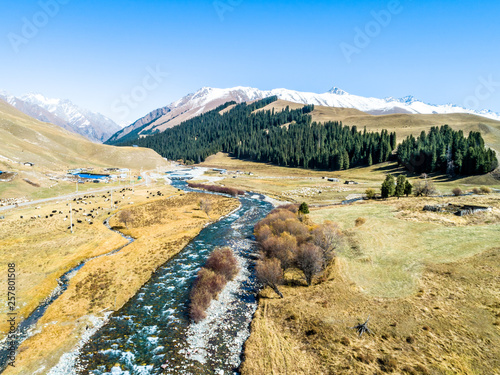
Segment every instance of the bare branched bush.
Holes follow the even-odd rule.
[[[225,248],[220,248],[213,251],[208,259],[204,267],[211,270],[220,275],[223,275],[227,281],[232,281],[237,274],[239,269],[236,257],[234,255],[233,251],[228,247],[223,247]]]
[[[313,229],[313,243],[317,246],[321,248],[323,252],[323,256],[326,266],[334,259],[338,250],[342,245],[344,241],[343,236],[338,224],[328,221],[321,225],[320,225]]]
[[[477,195],[481,194],[481,192],[480,188],[476,188],[478,187],[474,188],[473,187],[472,192]]]
[[[198,273],[197,278],[193,286],[190,297],[191,302],[190,307],[190,317],[197,322],[205,318],[205,310],[206,310],[212,301],[224,287],[226,281],[223,275],[219,275],[213,271],[202,267]]]
[[[274,209],[269,213],[272,214],[278,211],[279,210],[287,210],[295,214],[297,214],[297,213],[299,209],[299,205],[295,204],[285,204],[287,205],[282,205]]]
[[[366,190],[365,193],[367,199],[374,199],[376,195],[376,193],[374,189],[370,188]]]
[[[281,233],[287,232],[292,235],[296,237],[298,244],[302,243],[306,241],[310,238],[310,233],[308,228],[305,224],[301,222],[296,218],[292,219],[288,219],[284,221],[280,220],[272,223],[271,228],[275,235],[281,235]]]
[[[234,188],[226,187],[215,185],[209,185],[190,182],[188,182],[188,186],[192,188],[201,189],[214,192],[217,192],[234,196],[240,195],[244,195],[245,191]]]
[[[283,272],[293,266],[297,249],[297,239],[289,233],[285,232],[280,234],[280,236],[274,236],[274,235],[270,237],[262,243],[262,247],[265,254],[268,258],[276,258],[280,261]]]
[[[414,183],[413,189],[415,196],[428,196],[435,195],[437,191],[436,190],[432,181],[431,181],[427,179],[424,181],[418,181]]]
[[[121,211],[118,217],[119,221],[123,223],[127,228],[128,230],[128,224],[129,224],[134,220],[134,216],[131,211],[127,210],[123,210],[125,211]]]
[[[462,189],[458,187],[457,187],[453,189],[452,192],[454,196],[461,196],[463,193]]]
[[[319,247],[311,243],[306,243],[301,245],[298,251],[296,260],[298,268],[303,271],[306,281],[307,285],[310,286],[314,277],[321,272],[324,261],[322,251]]]
[[[358,227],[364,225],[366,222],[366,218],[365,218],[360,217],[355,220],[355,227]]]
[[[268,238],[268,232],[261,232],[265,226],[269,227],[273,235],[278,236],[285,232],[294,235],[299,243],[306,241],[310,236],[309,229],[304,223],[300,222],[297,215],[288,210],[282,209],[275,209],[264,219],[259,222],[255,227],[255,231],[257,239],[264,237]]]
[[[284,221],[288,219],[297,219],[297,215],[293,213],[288,210],[282,209],[274,209],[269,215],[258,223],[255,227],[255,232],[259,231],[260,227],[266,225],[270,227],[272,223],[274,223],[278,221]]]
[[[258,242],[261,243],[263,242],[271,236],[273,235],[273,234],[268,224],[264,225],[260,225],[262,226],[257,225],[255,228],[255,235]]]
[[[282,284],[283,278],[282,269],[279,260],[275,258],[271,259],[268,258],[257,262],[256,269],[256,274],[257,278],[263,285],[271,287],[282,299],[283,297],[282,293],[279,290],[278,286]]]
[[[210,200],[206,199],[202,199],[199,204],[200,208],[207,216],[211,221],[210,215],[209,214],[212,209],[212,204]]]
[[[238,265],[231,248],[222,248],[214,250],[203,267],[199,271],[190,294],[190,308],[189,313],[191,318],[196,322],[203,320],[206,316],[205,310],[208,308],[212,300],[217,298],[218,294],[221,292],[228,281],[233,279],[238,271]]]
[[[484,186],[483,185],[480,189],[482,194],[490,194],[492,193],[492,189],[488,187]]]

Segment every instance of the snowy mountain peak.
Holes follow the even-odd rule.
[[[349,94],[345,91],[337,87],[334,87],[327,92],[329,93],[337,95],[347,95]]]
[[[10,104],[22,112],[32,117],[44,122],[49,122],[86,137],[92,141],[101,143],[105,141],[112,135],[122,128],[108,118],[100,114],[79,107],[73,104],[70,100],[49,98],[39,93],[31,93],[16,97],[6,94],[0,93],[0,96]]]

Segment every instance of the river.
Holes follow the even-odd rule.
[[[235,374],[241,362],[243,346],[250,333],[250,324],[257,305],[256,296],[258,288],[255,279],[253,265],[257,249],[253,237],[253,226],[268,214],[272,207],[261,195],[239,197],[242,206],[236,212],[203,229],[197,237],[177,255],[157,270],[150,280],[118,311],[111,315],[107,324],[97,332],[81,350],[77,362],[78,374],[110,375],[195,374]],[[198,271],[214,248],[229,245],[236,254],[241,270],[236,279],[228,284],[217,300],[212,303],[208,311],[208,318],[195,325],[188,317],[189,297],[190,289]],[[174,187],[190,190],[184,182],[173,182]]]
[[[25,341],[29,337],[39,320],[45,313],[50,305],[56,301],[67,289],[70,281],[86,263],[94,259],[115,254],[120,251],[125,247],[134,242],[133,238],[124,235],[118,231],[114,231],[126,239],[127,239],[128,243],[108,253],[85,260],[67,272],[57,279],[57,286],[47,298],[25,319],[18,325],[17,329],[12,338],[6,339],[0,344],[0,374],[7,368],[9,361],[9,354],[11,350],[17,351],[21,343]],[[112,230],[109,224],[109,218],[104,221],[104,225],[109,229]],[[12,342],[9,347],[8,341]]]

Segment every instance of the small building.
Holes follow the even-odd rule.
[[[336,178],[328,178],[328,181],[331,182],[341,182],[340,179]]]
[[[134,148],[138,148],[140,146],[136,145],[133,145]]]
[[[343,184],[350,185],[358,185],[359,183],[355,181],[345,181],[345,183]]]

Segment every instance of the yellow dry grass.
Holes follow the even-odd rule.
[[[245,348],[245,361],[242,367],[242,375],[273,374],[379,374],[383,373],[414,374],[496,374],[500,368],[500,249],[496,248],[470,258],[447,264],[429,264],[424,270],[417,293],[403,298],[377,298],[362,293],[351,280],[343,260],[338,260],[331,271],[333,276],[323,283],[309,287],[283,287],[284,300],[280,300],[267,290],[263,292],[258,311],[252,324],[252,334]],[[374,334],[359,337],[352,327],[365,321],[370,316],[368,326]],[[292,345],[285,348],[294,351],[280,359],[285,340]],[[297,361],[286,361],[290,356],[296,356]],[[264,360],[269,357],[275,360]]]
[[[10,170],[30,171],[19,163],[30,162],[34,163],[41,173],[46,170],[57,171],[80,167],[118,167],[136,169],[152,169],[165,166],[166,162],[160,155],[149,149],[127,147],[122,148],[93,143],[79,135],[71,133],[55,125],[38,121],[20,112],[4,102],[0,100],[0,139],[2,139],[2,148],[0,152],[0,161],[10,166]]]
[[[493,196],[489,198],[472,198],[468,197],[432,199],[413,198],[374,203],[366,203],[313,211],[310,217],[317,222],[328,220],[340,223],[346,231],[351,244],[338,255],[346,261],[348,274],[361,290],[371,295],[379,297],[400,297],[413,293],[417,288],[421,274],[427,263],[447,263],[478,254],[490,249],[500,242],[500,200]],[[468,217],[458,217],[452,214],[428,213],[422,212],[423,206],[428,205],[449,203],[494,206],[493,212],[482,213]],[[355,220],[360,217],[366,220],[363,225],[356,227]]]
[[[440,198],[415,198],[364,203],[327,209],[314,209],[309,216],[316,222],[330,220],[340,223],[347,237],[347,245],[339,252],[334,265],[312,287],[306,288],[299,272],[287,272],[287,279],[295,281],[280,288],[285,297],[282,301],[269,289],[262,291],[258,309],[253,322],[251,336],[246,345],[242,374],[378,374],[383,373],[424,374],[494,374],[500,371],[500,202],[495,195],[478,197]],[[467,217],[458,217],[451,214],[425,213],[421,211],[425,204],[448,204],[474,204],[494,207],[492,211]],[[368,319],[373,335],[358,336],[351,327]]]
[[[150,192],[136,191],[133,198],[136,203],[130,206],[127,198],[115,196],[122,201],[120,208],[130,210],[135,218],[126,229],[114,217],[110,223],[134,237],[136,241],[112,256],[101,257],[88,262],[71,281],[68,290],[52,304],[37,325],[37,333],[21,345],[16,361],[16,367],[8,369],[4,374],[31,374],[42,368],[49,369],[57,363],[61,355],[72,350],[85,330],[91,316],[103,316],[104,311],[119,309],[151,276],[152,272],[183,248],[202,228],[209,221],[206,214],[199,210],[198,205],[201,198],[211,200],[213,208],[209,215],[213,220],[234,210],[239,204],[238,200],[205,194],[177,194],[169,199],[152,197],[150,193],[159,190],[150,188]],[[26,278],[25,273],[38,271],[49,286],[44,289],[38,284],[33,285],[41,299],[50,291],[50,287],[55,281],[55,277],[69,269],[76,262],[69,262],[67,258],[60,260],[57,251],[65,251],[55,247],[53,252],[40,253],[40,261],[44,270],[47,263],[54,263],[53,268],[59,267],[54,274],[48,275],[27,265],[19,266],[19,278]],[[83,254],[79,254],[80,248],[74,248],[75,257],[83,258],[115,249],[125,241],[118,235],[104,228],[102,232],[113,238],[105,248],[96,232],[86,245],[94,252]],[[26,252],[26,260],[37,251],[37,242],[34,238]],[[161,190],[166,195],[175,193],[171,187],[166,187]],[[19,282],[19,298],[24,292],[24,284]],[[47,228],[47,232],[42,234],[48,236],[54,228]],[[77,227],[77,233],[81,234],[84,230]],[[32,298],[27,290],[25,298]],[[23,242],[12,238],[11,242]]]

